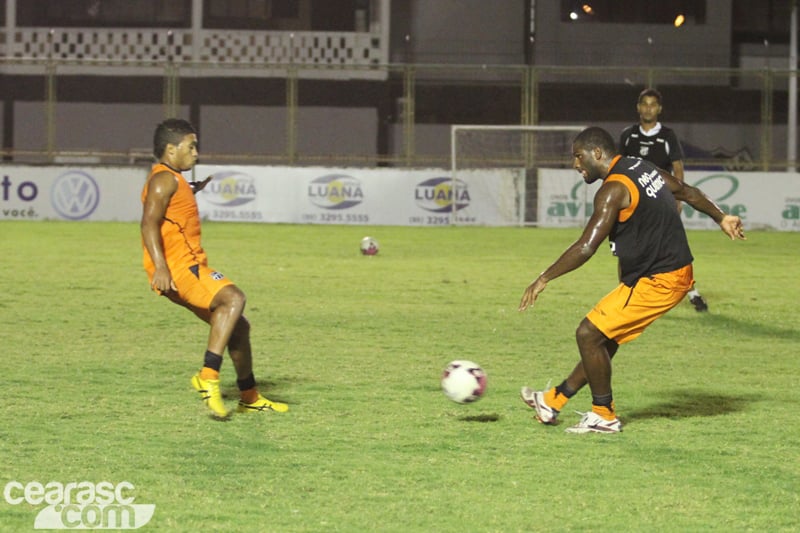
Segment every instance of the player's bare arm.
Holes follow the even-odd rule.
[[[672,173],[675,178],[684,183],[684,166],[682,160],[676,160],[672,162]],[[676,206],[679,213],[682,211],[682,202],[676,201],[677,206]]]
[[[675,178],[684,183],[684,166],[682,160],[676,160],[672,162],[672,173]]]
[[[152,281],[152,288],[160,293],[166,292],[170,290],[177,290],[166,263],[161,234],[161,226],[170,200],[177,189],[177,183],[174,177],[168,172],[162,172],[151,178],[143,208],[143,213],[140,225],[143,243],[152,259],[155,266],[155,270]]]
[[[717,222],[724,233],[729,236],[732,240],[738,239],[745,240],[742,221],[739,216],[727,215],[720,209],[718,205],[714,202],[699,189],[677,179],[669,173],[661,169],[659,169],[661,175],[677,200],[686,202],[695,209],[707,215]]]
[[[604,184],[596,194],[594,200],[594,211],[580,238],[567,248],[565,252],[527,287],[520,302],[519,311],[523,311],[532,306],[549,281],[578,268],[588,261],[595,253],[603,241],[608,237],[618,216],[620,210],[630,205],[630,195],[625,186],[617,182],[610,182]]]

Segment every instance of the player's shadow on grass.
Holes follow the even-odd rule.
[[[698,324],[698,317],[702,319],[701,324],[707,325],[716,330],[724,331],[733,336],[739,335],[751,337],[757,336],[771,338],[771,339],[794,340],[798,339],[798,331],[795,329],[784,328],[752,321],[743,320],[733,316],[722,314],[713,314],[709,312],[690,317],[684,316],[671,315],[667,314],[663,320],[690,322]]]
[[[688,418],[717,416],[742,411],[756,399],[752,397],[737,396],[688,390],[675,390],[668,393],[670,400],[627,412],[623,418],[627,422],[638,420],[654,418],[683,419]]]

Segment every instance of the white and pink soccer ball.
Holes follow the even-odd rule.
[[[441,383],[442,389],[446,397],[455,402],[460,403],[471,403],[477,401],[485,394],[487,385],[487,374],[477,363],[466,360],[456,360],[449,363],[442,374]]]
[[[369,256],[373,256],[377,254],[379,250],[379,245],[377,241],[372,237],[366,236],[361,241],[360,246],[361,254]]]

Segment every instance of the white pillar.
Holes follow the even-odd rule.
[[[201,35],[202,31],[203,7],[203,0],[192,0],[191,13],[192,48],[192,54],[193,62],[196,63],[199,61],[202,39]]]
[[[7,57],[14,57],[14,48],[16,40],[14,35],[16,27],[16,2],[19,0],[6,0],[5,5],[5,12],[6,54]]]
[[[790,72],[788,94],[787,155],[788,164],[787,172],[796,172],[797,140],[797,106],[798,96],[797,92],[798,44],[798,1],[794,0],[792,6],[790,28],[790,37],[789,66]]]

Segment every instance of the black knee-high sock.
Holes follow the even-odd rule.
[[[220,370],[223,359],[221,355],[216,354],[210,351],[206,351],[204,359],[204,367],[206,367],[219,372]]]
[[[243,391],[255,388],[256,387],[256,383],[253,372],[249,376],[243,379],[237,379],[237,385],[240,391]]]
[[[564,396],[568,399],[575,395],[577,391],[574,390],[568,385],[565,379],[561,384],[556,387],[556,395],[560,394]]]

